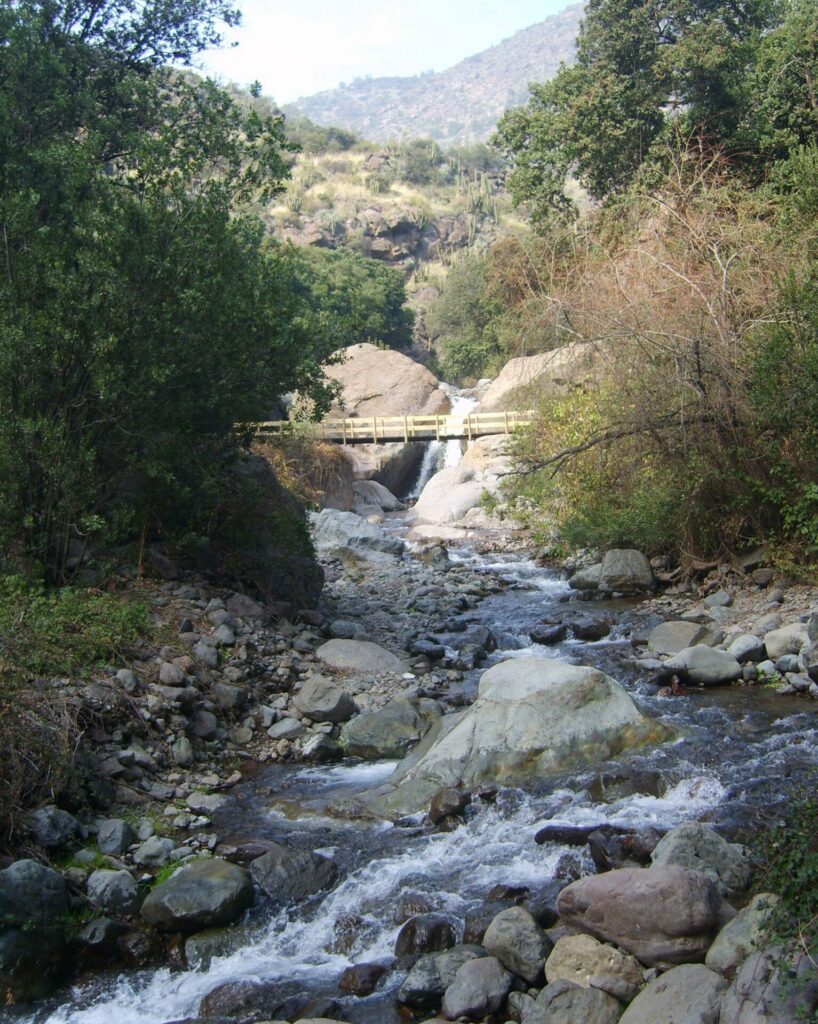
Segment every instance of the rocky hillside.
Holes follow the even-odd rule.
[[[464,60],[443,72],[407,77],[384,77],[363,79],[298,100],[284,109],[287,113],[305,115],[319,124],[342,126],[374,140],[427,136],[447,145],[488,138],[505,109],[526,103],[529,82],[543,80],[553,76],[561,62],[572,62],[583,4],[574,4],[562,12],[517,33],[497,45]]]

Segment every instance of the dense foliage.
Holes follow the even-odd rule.
[[[330,273],[326,266],[307,284],[303,257],[265,241],[262,224],[251,212],[279,192],[288,174],[289,144],[281,116],[222,91],[212,83],[167,69],[168,61],[182,66],[219,39],[219,24],[234,24],[238,14],[227,0],[73,2],[18,0],[0,8],[0,225],[3,273],[0,277],[0,547],[5,558],[58,580],[64,576],[70,545],[102,534],[116,539],[166,537],[208,526],[219,504],[218,481],[238,448],[234,425],[265,418],[274,396],[296,388],[314,398],[319,411],[327,402],[320,366],[352,327],[318,304]],[[370,320],[381,297],[390,304],[386,317],[398,318],[394,282],[366,282],[360,274],[355,288],[381,287],[368,308]]]

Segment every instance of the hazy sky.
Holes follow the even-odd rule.
[[[255,80],[261,81],[264,93],[282,103],[368,75],[410,75],[431,69],[439,71],[502,40],[515,32],[564,9],[572,0],[237,0],[244,16],[241,28],[228,35],[239,44],[236,48],[209,52],[200,64],[205,72],[246,85]]]

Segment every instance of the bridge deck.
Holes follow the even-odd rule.
[[[464,417],[447,415],[416,415],[385,417],[381,416],[325,420],[319,423],[304,421],[270,421],[257,424],[256,428],[260,437],[292,434],[346,445],[417,441],[472,440],[481,436],[510,434],[517,429],[531,423],[534,415],[532,411],[471,413]]]

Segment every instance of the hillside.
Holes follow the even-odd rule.
[[[443,72],[407,77],[386,77],[359,79],[349,84],[300,99],[283,109],[291,115],[305,115],[319,124],[342,126],[375,141],[398,138],[425,136],[448,145],[488,138],[504,110],[526,103],[529,83],[553,77],[561,62],[572,63],[583,4],[574,4],[562,12],[517,33],[497,45],[464,60]]]

